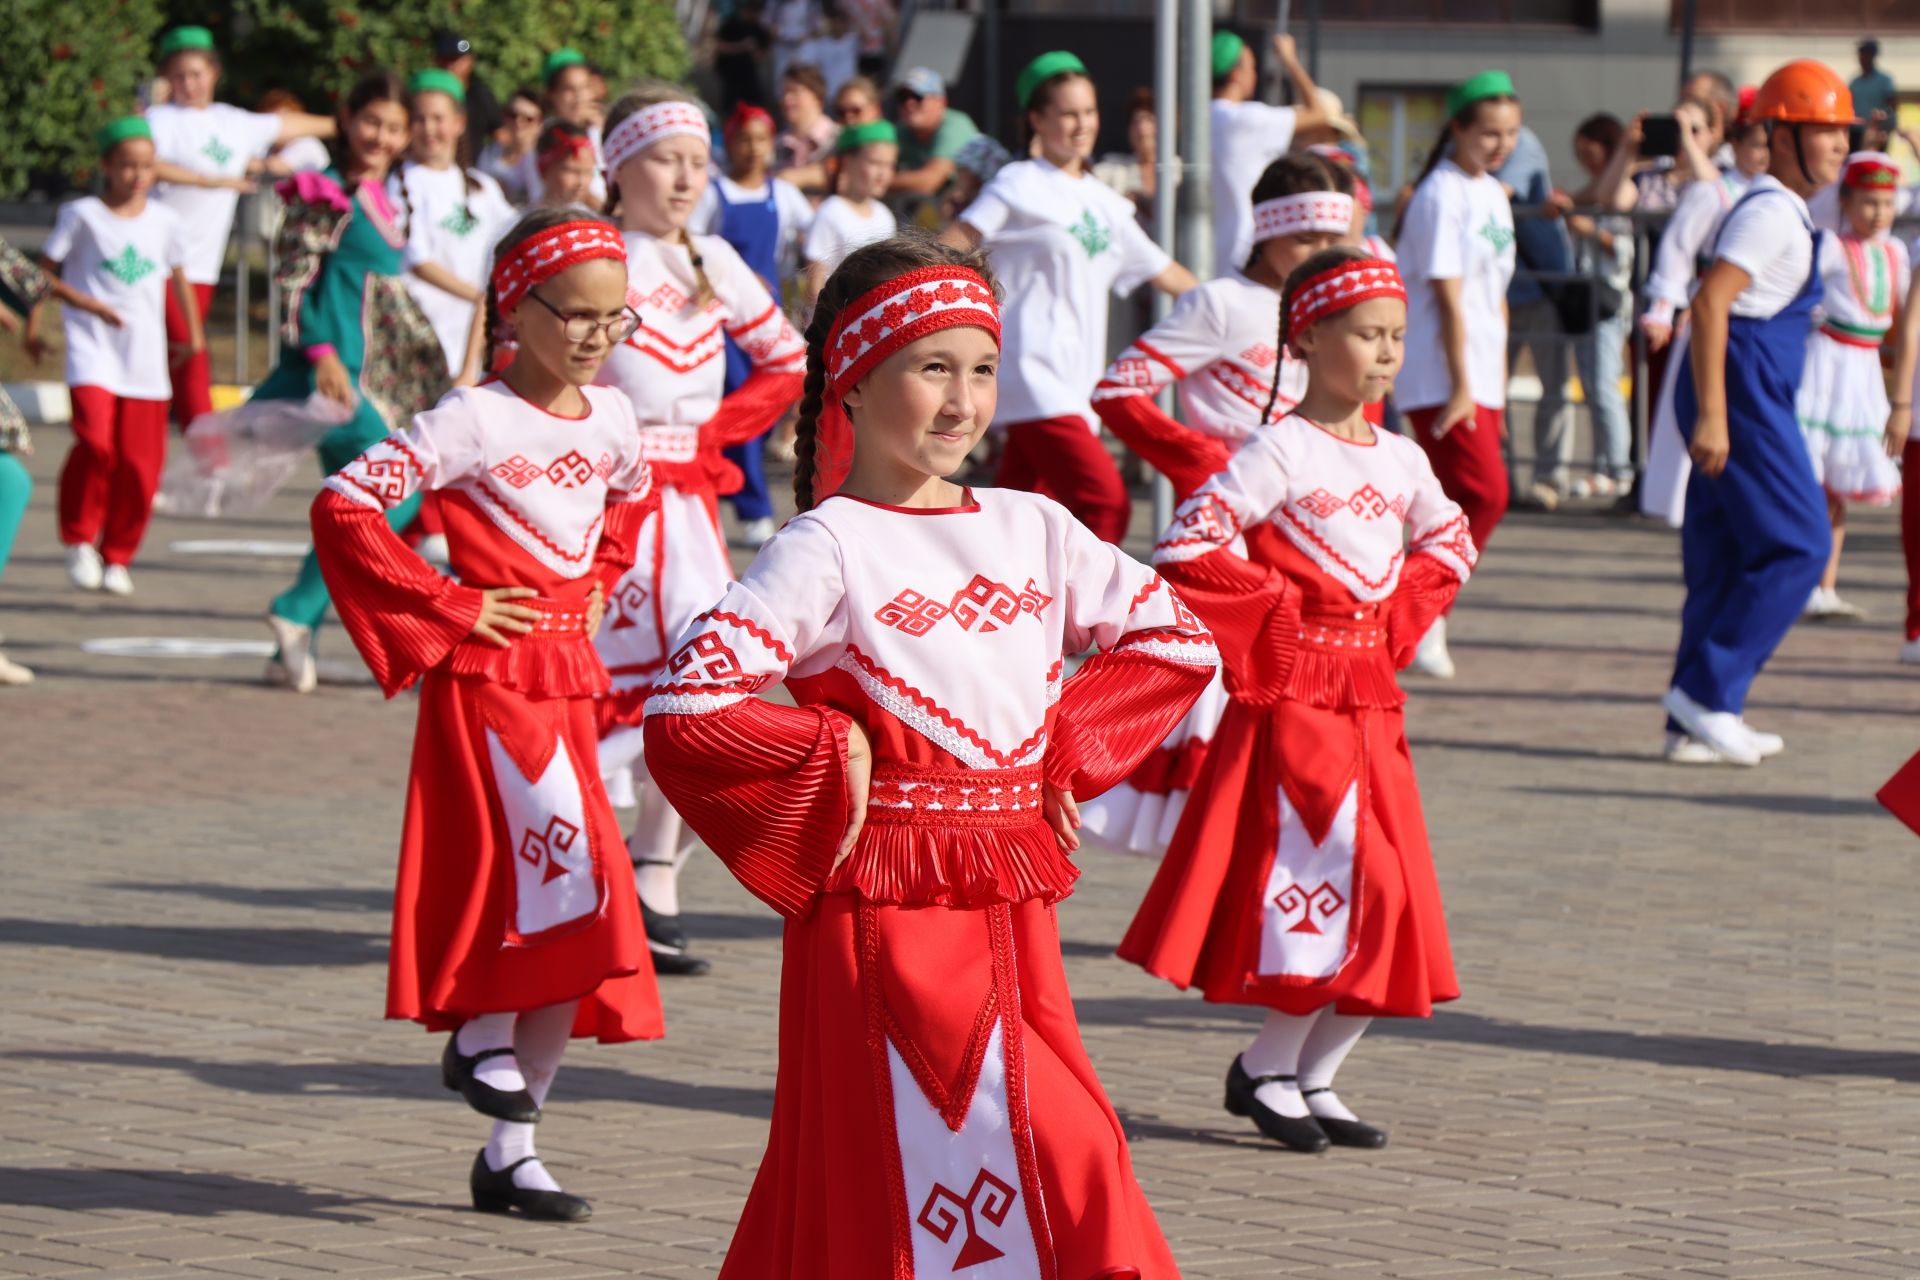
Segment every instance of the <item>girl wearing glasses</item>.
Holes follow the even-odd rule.
[[[754,439],[774,424],[800,396],[806,351],[764,283],[722,237],[690,234],[686,226],[708,181],[711,135],[706,116],[691,96],[671,85],[648,85],[618,101],[607,117],[603,152],[627,251],[630,299],[641,315],[640,329],[613,351],[597,381],[626,392],[637,412],[644,451],[660,488],[660,508],[641,531],[639,561],[612,594],[598,644],[612,676],[612,692],[602,703],[601,767],[617,799],[625,800],[641,760],[640,722],[647,691],[662,674],[674,640],[696,616],[724,594],[732,577],[716,499],[741,488],[741,473],[721,456],[722,448]],[[684,854],[680,818],[655,788],[645,783],[636,798],[641,812],[629,843],[656,970],[684,974],[705,972],[708,963],[689,954],[678,916],[677,871]],[[730,337],[751,364],[746,380],[725,396],[724,337]]]
[[[655,502],[631,404],[622,393],[590,385],[610,352],[638,326],[625,301],[625,251],[616,228],[594,215],[540,209],[506,234],[493,263],[487,306],[489,333],[512,331],[513,356],[498,378],[451,392],[404,430],[374,444],[332,476],[311,511],[315,546],[345,626],[389,697],[418,682],[420,710],[395,895],[387,1015],[450,1033],[442,1058],[443,1083],[496,1122],[469,1175],[475,1209],[574,1222],[590,1216],[587,1201],[564,1192],[535,1155],[534,1132],[564,1049],[573,1035],[614,1042],[660,1037],[663,1019],[626,860],[618,855],[618,822],[595,775],[595,699],[609,684],[592,642],[611,586],[634,561],[636,530]],[[455,577],[443,577],[411,553],[389,527],[389,514],[430,490],[440,499]]]

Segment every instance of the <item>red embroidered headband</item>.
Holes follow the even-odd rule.
[[[748,125],[758,121],[764,122],[772,129],[775,124],[774,117],[765,109],[753,104],[742,102],[736,106],[723,125],[723,136],[730,142],[737,133]]]
[[[531,289],[578,263],[603,258],[625,262],[627,257],[621,233],[612,225],[595,220],[579,220],[562,223],[535,234],[519,244],[497,263],[491,279],[498,309],[503,314],[517,306]]]
[[[1899,185],[1900,169],[1888,154],[1877,152],[1856,152],[1849,156],[1842,173],[1841,186],[1848,189],[1896,189]]]
[[[1389,297],[1405,301],[1406,293],[1402,278],[1394,265],[1383,260],[1368,258],[1350,260],[1311,278],[1295,289],[1287,315],[1286,337],[1298,334],[1323,319],[1374,298]]]
[[[835,491],[844,480],[852,460],[852,428],[842,403],[846,394],[880,363],[910,343],[943,329],[968,326],[986,329],[998,344],[1001,335],[1000,316],[992,290],[979,274],[965,267],[928,267],[910,271],[875,288],[842,308],[828,335],[822,357],[827,373],[827,391],[816,429],[814,461],[814,496],[816,503]]]
[[[592,156],[593,145],[590,137],[584,134],[572,134],[556,132],[536,155],[537,170],[543,174],[559,163]]]
[[[694,104],[676,100],[645,107],[624,118],[605,138],[603,150],[607,172],[614,173],[627,160],[659,142],[674,136],[696,137],[711,143],[711,129],[703,112]]]
[[[1254,206],[1254,244],[1282,236],[1315,232],[1346,233],[1352,225],[1354,198],[1338,192],[1321,191],[1287,195],[1260,202]]]

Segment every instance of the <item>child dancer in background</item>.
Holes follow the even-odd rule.
[[[408,137],[405,87],[389,72],[374,72],[357,82],[342,105],[342,154],[337,165],[321,173],[302,173],[277,188],[287,207],[277,239],[277,258],[287,306],[281,360],[248,402],[305,400],[317,392],[352,415],[323,436],[316,447],[324,473],[330,475],[417,412],[434,404],[448,386],[444,351],[401,278],[407,235],[400,210],[386,194],[385,179]],[[269,683],[307,694],[318,684],[311,641],[329,606],[328,588],[315,555],[309,553],[294,584],[272,602],[266,619],[278,647],[265,672]],[[398,529],[411,522],[420,506],[417,493],[388,512]]]
[[[793,404],[801,390],[804,348],[758,276],[723,239],[688,234],[687,221],[707,179],[711,135],[704,115],[688,94],[674,86],[652,84],[617,102],[607,118],[606,155],[628,254],[629,298],[643,318],[639,331],[616,349],[597,379],[628,394],[638,414],[643,451],[653,468],[661,505],[640,532],[638,563],[614,591],[597,643],[612,675],[612,692],[602,704],[601,766],[617,800],[633,796],[634,769],[642,767],[639,725],[648,688],[661,676],[674,641],[695,615],[721,597],[732,577],[715,496],[738,486],[738,472],[720,457],[720,448],[759,436]],[[662,973],[704,973],[708,962],[689,954],[679,915],[677,873],[684,856],[679,818],[658,790],[642,785],[637,798],[641,810],[629,844],[655,966]],[[733,337],[754,365],[748,381],[723,399],[723,334]]]
[[[639,322],[625,303],[624,246],[611,223],[538,210],[506,234],[492,276],[490,313],[514,332],[515,355],[498,380],[453,392],[404,431],[374,445],[335,474],[313,506],[314,546],[337,593],[340,616],[388,697],[419,683],[419,713],[394,909],[387,1015],[451,1033],[442,1056],[443,1082],[496,1123],[469,1176],[476,1209],[575,1222],[591,1215],[587,1201],[564,1192],[535,1155],[534,1130],[570,1036],[619,1042],[662,1035],[661,1011],[625,859],[618,856],[618,824],[596,775],[595,698],[608,684],[591,639],[610,586],[633,561],[637,521],[651,502],[651,479],[626,397],[588,384],[609,353]],[[429,490],[440,494],[457,581],[429,569],[389,528],[396,507]]]
[[[565,121],[551,121],[542,130],[533,158],[537,168],[536,203],[539,207],[587,209],[598,170],[598,159],[593,139],[585,127]]]
[[[893,124],[885,120],[847,126],[837,134],[834,145],[832,191],[818,207],[803,244],[801,255],[806,262],[806,301],[811,306],[831,272],[856,248],[894,235],[897,221],[883,202],[898,160],[898,134]]]
[[[1823,576],[1805,606],[1805,615],[1814,619],[1859,618],[1862,612],[1837,594],[1837,575],[1846,529],[1846,506],[1851,501],[1887,506],[1901,493],[1902,477],[1894,462],[1906,443],[1890,434],[1890,407],[1879,354],[1907,301],[1909,266],[1906,246],[1889,235],[1901,172],[1891,157],[1874,151],[1850,155],[1841,176],[1839,206],[1846,230],[1821,237],[1818,268],[1822,280],[1821,324],[1808,343],[1804,374],[1795,406],[1817,477],[1825,489],[1833,545]],[[1899,389],[1910,408],[1911,387]]]
[[[1423,1016],[1458,992],[1394,674],[1467,577],[1477,556],[1462,509],[1446,496],[1419,446],[1369,425],[1362,406],[1385,396],[1400,365],[1408,306],[1394,266],[1344,246],[1313,256],[1289,277],[1281,338],[1309,368],[1305,397],[1285,422],[1257,429],[1229,464],[1182,505],[1155,551],[1155,563],[1220,637],[1231,700],[1166,858],[1119,954],[1183,988],[1197,985],[1208,1000],[1267,1007],[1266,1024],[1227,1072],[1226,1109],[1296,1151],[1386,1144],[1386,1134],[1359,1121],[1333,1091],[1334,1074],[1375,1015]]]
[[[595,164],[585,201],[597,209],[607,198],[606,179],[599,165],[602,135],[598,114],[604,102],[595,96],[601,91],[598,74],[578,49],[563,47],[550,54],[543,63],[541,77],[548,120],[565,122],[583,131],[592,145]],[[523,158],[521,180],[528,190],[537,192],[542,189],[537,152]]]
[[[107,304],[77,290],[40,269],[28,257],[0,239],[0,328],[13,333],[23,332],[23,316],[30,315],[48,295],[58,297],[68,307],[96,317],[112,330],[124,324],[118,312]],[[32,452],[30,434],[23,413],[0,386],[0,575],[4,574],[12,544],[26,512],[33,480],[19,458]],[[32,682],[34,672],[0,654],[0,686],[18,686]]]
[[[776,1101],[768,1148],[721,1273],[724,1280],[832,1276],[836,1280],[924,1280],[987,1262],[992,1275],[1174,1279],[1176,1266],[1132,1173],[1124,1135],[1086,1057],[1066,987],[1052,905],[1071,890],[1076,800],[1109,786],[1159,741],[1205,685],[1216,661],[1212,642],[1165,584],[1041,496],[951,483],[994,413],[1000,336],[996,291],[982,259],[915,235],[860,248],[829,278],[808,334],[808,394],[801,411],[796,517],[764,547],[747,575],[687,628],[647,706],[647,754],[657,781],[744,885],[786,917]],[[1097,644],[1102,651],[1061,684],[1063,658]],[[784,679],[798,707],[755,697]]]
[[[129,567],[146,531],[165,458],[170,382],[166,318],[169,292],[185,319],[187,344],[194,353],[205,349],[202,320],[186,268],[190,247],[188,231],[174,210],[149,197],[155,177],[155,146],[146,120],[132,115],[110,122],[98,134],[104,194],[63,204],[43,251],[44,269],[105,303],[125,323],[111,323],[99,309],[66,308],[63,321],[74,442],[60,477],[59,528],[73,585],[125,597],[134,589]],[[38,310],[28,316],[26,342],[30,353],[39,351]]]
[[[1446,490],[1466,510],[1477,550],[1482,550],[1509,506],[1509,477],[1504,454],[1508,319],[1506,295],[1516,264],[1511,202],[1494,173],[1512,152],[1521,122],[1521,107],[1509,76],[1488,70],[1456,86],[1448,98],[1449,121],[1430,154],[1425,171],[1395,233],[1401,270],[1410,284],[1405,365],[1395,397]],[[1446,620],[1442,614],[1421,644],[1413,669],[1436,678],[1451,678],[1455,670],[1446,642]]]
[[[1298,152],[1272,162],[1253,189],[1253,246],[1244,265],[1183,295],[1168,316],[1125,350],[1094,389],[1091,405],[1118,438],[1170,479],[1179,502],[1226,465],[1231,453],[1257,428],[1284,419],[1305,391],[1306,368],[1276,345],[1282,285],[1296,266],[1345,237],[1352,223],[1353,200],[1334,191],[1329,167],[1317,157]],[[1171,838],[1227,698],[1218,676],[1166,741],[1125,781],[1082,808],[1086,833],[1120,850],[1158,855]],[[1186,425],[1174,422],[1153,399],[1164,386],[1177,380]]]
[[[394,198],[407,211],[406,285],[433,327],[447,360],[449,374],[458,385],[472,385],[482,374],[480,363],[485,336],[481,316],[484,307],[486,279],[494,243],[516,218],[494,178],[462,165],[466,152],[465,88],[453,73],[433,68],[416,73],[408,85],[412,140],[408,159],[391,179]]]

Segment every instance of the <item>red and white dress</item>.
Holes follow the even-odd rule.
[[[653,509],[652,485],[629,403],[614,391],[587,387],[588,415],[569,420],[535,408],[498,380],[450,394],[330,477],[311,510],[315,548],[342,620],[387,695],[420,683],[419,711],[394,907],[387,1015],[447,1031],[478,1014],[524,1010],[580,998],[574,1033],[612,1042],[661,1036],[661,1010],[622,836],[598,776],[595,701],[609,683],[586,626],[586,599],[596,583],[607,591],[634,560],[634,532]],[[455,580],[435,572],[399,541],[384,519],[390,508],[423,491],[438,492]],[[530,587],[542,619],[504,649],[470,636],[485,587]]]
[[[646,707],[647,760],[656,784],[745,886],[786,916],[778,1075],[769,1146],[721,1274],[725,1280],[830,1276],[837,1280],[908,1280],[970,1269],[1007,1280],[1177,1276],[1171,1253],[1133,1176],[1124,1135],[1085,1055],[1064,976],[1053,908],[1078,875],[1042,817],[1043,781],[1089,797],[1124,776],[1186,710],[1218,662],[1212,640],[1161,579],[1088,531],[1052,500],[1016,491],[981,490],[953,509],[907,510],[836,496],[788,523],[726,595],[691,626]],[[848,723],[859,722],[872,744],[873,773],[864,826],[848,860],[833,866],[848,820]],[[1063,658],[1093,645],[1102,651],[1062,683]],[[798,707],[754,697],[784,679]]]
[[[1208,1000],[1259,1005],[1300,1015],[1333,1003],[1345,1014],[1423,1015],[1458,992],[1394,674],[1471,571],[1476,555],[1461,508],[1444,494],[1423,451],[1413,441],[1377,430],[1370,446],[1346,442],[1297,416],[1254,433],[1228,466],[1183,504],[1155,551],[1155,563],[1219,637],[1231,697],[1186,814],[1118,954],[1181,987],[1198,986]]]
[[[1880,350],[1907,300],[1909,269],[1906,245],[1884,233],[1869,239],[1846,232],[1823,234],[1817,253],[1823,287],[1819,326],[1809,340],[1802,381],[1795,406],[1815,473],[1828,494],[1845,501],[1889,505],[1902,491],[1902,473],[1886,452],[1884,435],[1891,408],[1881,367]]]
[[[641,327],[608,358],[596,381],[627,393],[639,421],[642,453],[651,466],[661,501],[639,532],[637,561],[609,596],[607,617],[595,641],[612,677],[612,692],[602,705],[603,769],[617,800],[631,799],[631,769],[639,760],[641,707],[675,640],[693,617],[721,596],[732,576],[716,498],[740,488],[741,472],[721,455],[722,448],[758,437],[800,397],[806,349],[764,284],[731,246],[715,235],[690,237],[715,297],[703,306],[698,300],[698,280],[688,248],[678,241],[628,231],[629,304],[641,315]],[[724,336],[731,336],[753,363],[749,379],[724,398]]]
[[[1305,365],[1278,349],[1279,292],[1233,270],[1182,295],[1166,318],[1127,347],[1108,369],[1092,393],[1091,406],[1117,438],[1170,480],[1179,501],[1224,467],[1231,454],[1256,427],[1281,421],[1305,393]],[[1171,838],[1228,698],[1218,675],[1163,744],[1124,781],[1082,809],[1083,833],[1118,851],[1159,856]],[[1176,382],[1186,424],[1173,420],[1155,401],[1167,384]]]

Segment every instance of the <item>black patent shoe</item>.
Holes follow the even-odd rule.
[[[490,1168],[483,1148],[476,1156],[470,1179],[473,1207],[480,1212],[508,1214],[515,1210],[533,1220],[565,1222],[585,1221],[592,1216],[591,1206],[585,1199],[565,1192],[521,1188],[513,1182],[513,1171],[523,1165],[538,1159],[531,1155],[497,1172]]]
[[[1382,1130],[1359,1121],[1315,1116],[1317,1122],[1331,1144],[1366,1149],[1380,1149],[1388,1144],[1388,1134]],[[1310,1097],[1315,1094],[1330,1092],[1330,1086],[1303,1091],[1303,1097]]]
[[[540,1109],[526,1089],[507,1091],[497,1089],[478,1079],[474,1073],[479,1063],[495,1057],[513,1055],[513,1049],[504,1047],[488,1049],[471,1056],[461,1054],[457,1049],[457,1031],[447,1042],[441,1061],[444,1085],[448,1090],[460,1093],[474,1110],[495,1119],[517,1123],[537,1123],[541,1116]]]
[[[1255,1090],[1265,1083],[1294,1081],[1297,1077],[1289,1075],[1249,1076],[1237,1055],[1227,1075],[1225,1108],[1230,1114],[1251,1118],[1264,1135],[1296,1151],[1311,1154],[1323,1153],[1330,1144],[1328,1134],[1312,1116],[1297,1118],[1283,1115],[1259,1101]]]
[[[687,937],[678,914],[671,915],[654,911],[641,898],[640,907],[649,950],[656,974],[667,976],[700,976],[710,971],[712,965],[706,960],[689,954]]]

